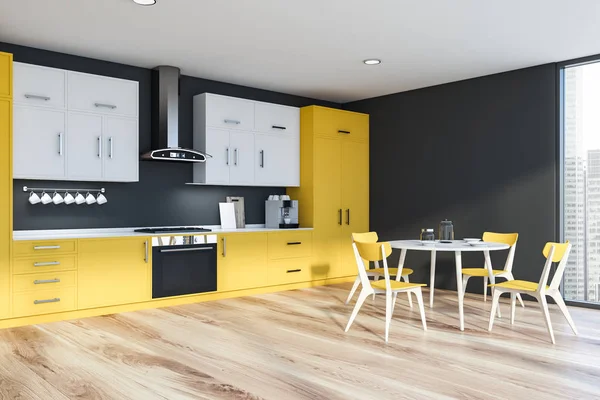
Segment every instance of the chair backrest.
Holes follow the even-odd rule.
[[[354,242],[359,242],[374,243],[378,242],[378,236],[376,232],[367,232],[365,233],[352,233],[352,238]]]
[[[504,233],[484,232],[483,237],[483,241],[487,242],[502,243],[510,246],[508,255],[505,263],[504,270],[510,273],[512,270],[518,237],[518,233]]]
[[[360,270],[365,267],[363,260],[369,262],[371,261],[377,263],[383,260],[384,270],[384,274],[387,288],[390,289],[389,279],[390,281],[387,259],[392,252],[392,248],[389,242],[378,242],[374,243],[356,242],[352,244],[356,250],[357,263],[362,284],[365,285],[365,279],[370,287],[370,285],[366,271],[366,269]]]
[[[547,260],[546,265],[544,270],[539,284],[545,288],[547,282],[550,270],[550,265],[554,262],[559,262],[558,266],[552,279],[550,285],[550,289],[558,289],[561,282],[572,246],[568,241],[564,243],[560,243],[548,242],[543,249],[543,253]]]

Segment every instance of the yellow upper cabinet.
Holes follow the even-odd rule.
[[[345,137],[354,140],[368,140],[369,136],[369,115],[322,107],[314,106],[312,108],[314,133],[318,135],[324,135],[334,137]]]
[[[125,304],[151,300],[151,243],[150,238],[136,238],[93,239],[79,240],[78,283],[78,309]]]
[[[13,61],[12,54],[0,52],[0,97],[12,97],[12,65]]]

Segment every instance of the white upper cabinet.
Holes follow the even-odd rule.
[[[66,105],[65,89],[66,83],[66,71],[58,69],[43,67],[15,62],[13,66],[14,76],[13,86],[14,92],[14,104],[26,104],[34,106],[49,107],[60,109],[64,109]]]
[[[42,108],[33,108],[15,104],[13,108],[13,141],[14,151],[13,174],[14,178],[29,179],[66,179],[65,139],[66,125],[66,115],[65,111]]]
[[[266,103],[257,102],[255,106],[255,130],[259,132],[266,133],[280,134],[288,136],[299,136],[300,120],[300,111],[298,108]]]
[[[300,168],[299,151],[299,108],[289,107],[205,93],[194,97],[194,148],[212,155],[203,163],[194,165],[194,183],[213,185],[261,186],[299,186],[299,172]]]
[[[14,178],[25,179],[134,182],[139,180],[138,82],[81,73],[20,63],[15,63],[14,91],[15,95],[13,152]]]
[[[68,72],[68,109],[73,110],[84,111],[98,113],[120,115],[134,117],[138,117],[138,82],[131,81],[75,72]]]

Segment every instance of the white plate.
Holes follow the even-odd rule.
[[[468,243],[479,242],[483,239],[479,238],[464,238],[463,240]]]
[[[434,241],[420,241],[420,243],[426,246],[432,246],[436,244]]]

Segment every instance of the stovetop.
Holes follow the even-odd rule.
[[[170,227],[168,228],[149,228],[135,229],[134,232],[143,233],[196,233],[211,232],[211,229],[194,227]]]

